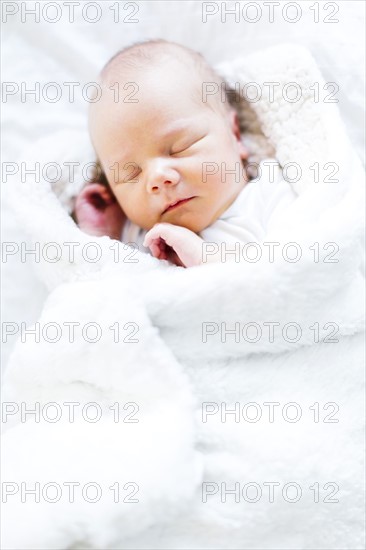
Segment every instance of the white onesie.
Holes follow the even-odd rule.
[[[266,159],[260,163],[258,177],[246,184],[235,200],[225,212],[210,226],[201,231],[198,235],[205,241],[215,243],[234,243],[238,242],[245,244],[254,242],[259,243],[263,242],[269,226],[297,196],[288,182],[283,179],[278,162],[273,159]],[[150,253],[149,249],[142,244],[147,231],[134,224],[129,219],[123,228],[121,240],[126,243],[134,243],[140,251]]]

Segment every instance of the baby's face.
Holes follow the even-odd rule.
[[[133,85],[123,90],[124,82],[119,82],[119,93],[125,97],[125,102],[114,102],[113,92],[107,88],[102,100],[92,105],[90,116],[90,130],[93,143],[106,176],[119,204],[129,219],[140,227],[149,230],[157,223],[165,222],[185,227],[197,233],[213,223],[233,202],[246,182],[242,167],[245,151],[240,141],[232,116],[220,111],[212,110],[207,103],[203,103],[199,93],[201,86],[193,86],[191,72],[187,69],[184,74],[174,75],[174,64],[168,61],[161,67],[141,74],[140,70],[129,82],[135,81],[139,89],[132,97]],[[129,95],[138,102],[126,102]]]

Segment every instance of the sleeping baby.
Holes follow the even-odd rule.
[[[245,170],[248,153],[241,140],[238,117],[228,98],[224,102],[220,94],[203,95],[205,83],[223,84],[223,80],[199,53],[177,44],[161,40],[153,40],[136,44],[119,52],[107,64],[100,74],[101,99],[91,104],[89,124],[91,139],[102,170],[99,181],[87,184],[76,199],[74,216],[81,229],[90,235],[106,235],[127,243],[135,243],[143,251],[182,267],[191,267],[210,261],[220,261],[220,253],[205,255],[203,251],[207,243],[260,243],[264,238],[269,225],[295,197],[290,185],[278,176],[280,169],[273,170],[272,160],[262,164],[259,177],[250,182]],[[274,173],[278,174],[275,179],[268,177]]]

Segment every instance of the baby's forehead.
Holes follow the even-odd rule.
[[[191,96],[196,99],[201,97],[204,84],[207,80],[207,76],[202,75],[202,72],[193,61],[173,54],[159,59],[154,59],[151,63],[142,65],[138,64],[134,65],[129,64],[125,65],[111,66],[108,72],[102,76],[102,88],[109,89],[113,86],[118,86],[122,89],[127,89],[131,92],[134,91],[134,102],[131,93],[132,104],[143,97],[149,95],[150,90],[152,94],[157,88],[163,97],[169,98],[169,94],[175,94],[174,100],[178,101],[183,97]]]
[[[148,65],[131,65],[115,67],[111,66],[109,72],[104,74],[104,82],[102,88],[109,97],[109,104],[107,108],[115,111],[118,107],[114,96],[112,101],[111,89],[118,90],[118,99],[123,101],[123,109],[127,109],[132,112],[137,105],[142,108],[156,104],[163,105],[166,111],[179,104],[191,105],[194,112],[198,108],[204,110],[210,109],[219,112],[223,115],[228,105],[223,105],[220,91],[219,78],[212,75],[205,71],[188,56],[184,56],[173,53]],[[217,94],[207,94],[208,90],[217,89]]]
[[[101,88],[101,95],[100,100],[90,105],[90,113],[107,114],[127,111],[136,113],[149,108],[162,108],[166,110],[175,109],[178,104],[186,104],[190,102],[201,105],[201,96],[202,84],[197,71],[189,70],[184,64],[176,65],[172,59],[167,59],[163,62],[145,67],[129,67],[121,71],[113,69],[104,78]]]

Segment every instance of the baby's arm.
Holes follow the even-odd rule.
[[[186,228],[167,223],[159,223],[146,233],[143,245],[149,247],[153,256],[159,259],[169,260],[179,266],[186,267],[190,267],[200,265],[207,262],[219,261],[216,257],[210,256],[204,261],[203,258],[204,250],[203,246],[204,240],[193,232]]]

